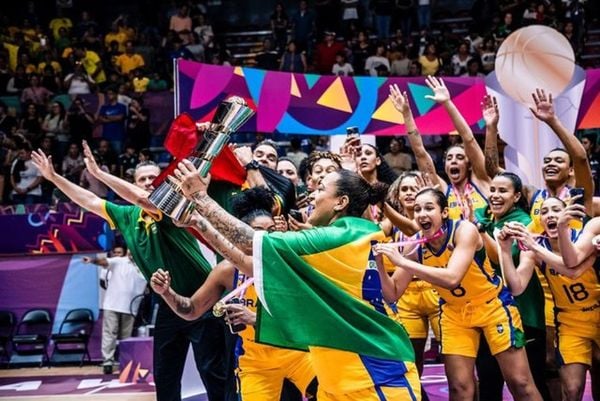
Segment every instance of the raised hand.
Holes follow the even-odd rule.
[[[234,154],[242,166],[245,166],[253,160],[253,154],[252,149],[248,146],[243,146],[239,147],[235,147],[233,150]]]
[[[451,97],[448,89],[445,85],[443,79],[439,79],[433,76],[428,76],[425,81],[428,87],[433,91],[433,95],[426,95],[425,98],[435,101],[437,103],[444,103],[449,101]]]
[[[571,197],[571,202],[560,214],[557,222],[559,227],[563,227],[568,226],[571,220],[581,220],[586,217],[585,206],[572,202],[582,195],[578,195],[572,198]]]
[[[401,92],[397,85],[398,84],[394,84],[389,86],[390,91],[389,98],[396,109],[403,114],[407,114],[411,113],[410,105],[409,104],[407,92]]]
[[[37,151],[33,151],[31,155],[33,163],[37,168],[45,179],[52,181],[56,175],[56,173],[52,161],[52,156],[46,156],[42,150],[38,149]]]
[[[277,216],[273,216],[273,219],[275,223],[275,227],[274,230],[276,231],[283,232],[288,231],[288,224],[284,216],[279,215]]]
[[[83,140],[82,144],[84,156],[84,162],[88,170],[92,176],[97,177],[102,170],[100,168],[96,162],[93,153],[88,144],[87,141]]]
[[[543,89],[536,89],[536,93],[532,93],[532,97],[536,106],[535,109],[529,108],[536,118],[544,122],[549,123],[556,118],[553,102],[552,94],[550,92],[547,96]]]
[[[497,126],[499,119],[499,111],[497,102],[496,98],[490,95],[486,95],[483,100],[481,104],[482,112],[484,120],[487,126]]]
[[[183,193],[189,199],[198,194],[206,194],[207,189],[210,181],[210,174],[206,177],[201,177],[195,166],[188,159],[183,159],[174,171],[174,175],[179,182]]]
[[[419,192],[425,189],[431,188],[432,189],[437,189],[439,188],[439,184],[434,184],[433,181],[428,173],[424,172],[420,173],[415,178],[417,188],[417,192]]]
[[[165,271],[159,268],[152,276],[150,282],[151,287],[156,294],[163,295],[169,290],[171,281],[170,275],[168,271]]]

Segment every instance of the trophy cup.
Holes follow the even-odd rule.
[[[219,154],[230,138],[231,133],[237,131],[255,112],[247,106],[244,98],[233,96],[220,103],[209,127],[204,133],[197,148],[188,159],[194,164],[201,176],[205,177],[211,168],[212,162]],[[149,196],[149,201],[165,214],[180,222],[187,222],[195,208],[194,203],[186,199],[181,190],[178,182],[174,179],[167,177]]]

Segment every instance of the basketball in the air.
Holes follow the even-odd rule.
[[[572,78],[575,69],[573,49],[568,41],[560,32],[546,26],[538,25],[532,25],[518,30],[509,35],[499,48],[495,62],[495,72],[498,80],[504,91],[515,100],[524,104],[533,105],[531,94],[538,88],[544,88],[547,93],[552,93],[555,97],[565,90]]]

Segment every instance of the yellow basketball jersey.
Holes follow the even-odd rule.
[[[539,234],[543,232],[544,230],[541,224],[540,213],[542,204],[550,195],[547,189],[541,189],[536,191],[531,201],[531,209],[530,214],[532,221],[529,227],[529,229],[532,233]],[[583,226],[583,222],[576,220],[572,220],[570,224],[570,228],[577,230],[581,230]],[[558,194],[558,198],[564,201],[569,197],[569,187],[565,187],[565,190]]]
[[[597,272],[592,268],[587,269],[581,276],[576,279],[572,279],[560,274],[542,262],[540,269],[546,278],[554,299],[555,307],[561,311],[591,311],[600,307],[600,279]],[[542,238],[538,241],[548,250],[553,251],[548,238]],[[572,230],[572,241],[574,242],[577,238],[579,231]]]
[[[484,248],[475,253],[473,260],[461,282],[457,287],[451,290],[439,286],[433,285],[440,295],[441,299],[449,304],[462,304],[477,301],[484,301],[498,294],[502,287],[502,281],[500,277],[495,274]],[[454,239],[455,233],[461,222],[460,220],[452,220],[448,219],[446,223],[446,228],[447,236],[446,243],[437,251],[431,250],[427,244],[420,245],[417,251],[418,260],[421,264],[435,268],[447,268],[448,263],[452,254],[454,247]]]
[[[251,312],[256,313],[257,311],[257,304],[258,300],[254,285],[249,285],[239,296],[241,303],[248,308]],[[246,328],[238,334],[244,339],[244,343],[247,344],[247,339],[254,344],[255,338],[255,332],[254,327],[250,325],[246,325]],[[241,286],[245,281],[249,279],[245,274],[240,272],[236,270],[234,281],[234,288]]]
[[[448,185],[446,196],[448,201],[449,219],[455,220],[470,219],[467,213],[474,214],[475,210],[486,208],[488,205],[488,200],[479,189],[476,185],[469,181],[465,187],[465,192],[462,196],[458,194],[453,185]]]

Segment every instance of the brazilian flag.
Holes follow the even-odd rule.
[[[381,284],[371,250],[371,241],[384,241],[385,235],[376,224],[364,219],[352,217],[342,217],[329,226],[296,232],[271,233],[259,232],[255,234],[253,251],[255,286],[261,302],[259,306],[256,327],[256,341],[280,347],[305,350],[312,346],[336,349],[393,361],[414,362],[414,352],[404,327],[386,315],[387,308],[383,299]]]

